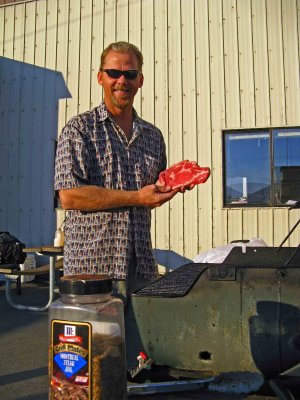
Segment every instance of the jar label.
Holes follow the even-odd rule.
[[[51,343],[50,366],[51,399],[55,399],[58,393],[63,398],[64,394],[68,394],[70,391],[78,396],[77,398],[81,398],[91,399],[91,356],[91,335],[92,329],[91,324],[87,323],[59,320],[51,320]]]

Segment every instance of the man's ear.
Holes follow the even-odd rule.
[[[97,75],[97,79],[99,84],[102,85],[102,73],[104,72],[100,71],[99,71]]]
[[[143,74],[141,72],[139,75],[140,82],[139,83],[139,88],[141,88],[143,86],[144,78]]]

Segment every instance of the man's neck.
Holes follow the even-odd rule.
[[[131,106],[124,109],[120,109],[115,107],[112,109],[106,106],[108,109],[114,121],[124,132],[129,141],[132,135],[133,121],[133,107]]]
[[[113,119],[116,123],[124,132],[128,140],[130,140],[132,136],[133,124],[133,118],[132,113],[130,118],[126,117],[126,118],[120,116],[118,117],[113,116]]]

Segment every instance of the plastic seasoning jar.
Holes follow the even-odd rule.
[[[60,278],[60,299],[53,302],[49,309],[49,327],[50,335],[49,358],[49,398],[64,400],[78,399],[101,400],[120,400],[127,399],[127,389],[123,301],[111,295],[112,281],[107,275],[68,275]]]
[[[60,228],[58,228],[55,233],[54,244],[55,247],[59,247],[64,246],[64,231]]]

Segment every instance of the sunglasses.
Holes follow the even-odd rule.
[[[136,79],[136,78],[140,72],[137,70],[126,70],[108,69],[103,69],[102,71],[106,72],[109,77],[115,79],[119,79],[123,74],[125,78],[129,80],[133,80]]]

